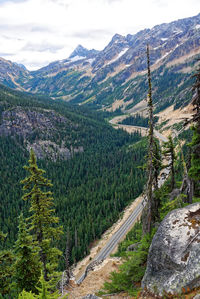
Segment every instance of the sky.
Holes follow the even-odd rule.
[[[194,16],[200,13],[200,0],[0,0],[0,57],[15,62],[23,64],[30,70],[35,70],[50,63],[50,62],[67,58],[79,44],[89,49],[93,49],[102,50],[109,42],[114,34],[118,33],[122,35],[134,34],[143,29],[147,28],[151,28],[156,25],[173,21],[182,18]]]

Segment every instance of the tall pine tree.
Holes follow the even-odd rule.
[[[19,218],[19,227],[18,238],[15,244],[16,261],[14,265],[14,270],[17,289],[21,292],[23,289],[27,291],[37,292],[36,286],[40,278],[41,272],[41,264],[39,258],[38,252],[39,248],[34,245],[32,238],[32,236],[28,233],[25,221],[22,213]]]
[[[194,93],[192,103],[194,107],[193,109],[194,113],[191,120],[194,124],[193,129],[193,136],[192,141],[190,144],[191,148],[192,146],[192,151],[191,166],[189,170],[189,175],[192,180],[194,183],[194,195],[198,196],[199,198],[200,194],[200,66],[194,76],[196,78],[194,86],[193,85]]]
[[[5,295],[5,296],[11,293],[12,285],[13,269],[14,255],[12,251],[10,250],[3,250],[1,251],[0,252],[0,297]],[[7,235],[0,231],[0,241],[3,241],[6,237]]]
[[[147,59],[148,81],[148,85],[149,87],[147,105],[148,105],[149,125],[149,136],[148,134],[149,142],[148,151],[147,168],[148,178],[147,185],[146,189],[147,203],[144,210],[142,218],[143,226],[143,234],[150,233],[152,225],[153,219],[152,215],[153,211],[152,210],[154,205],[153,200],[153,189],[154,171],[154,167],[153,163],[154,157],[154,140],[153,136],[154,132],[153,117],[153,112],[152,91],[151,79],[150,64],[149,45],[147,45]]]
[[[57,226],[59,219],[55,215],[55,211],[53,207],[53,201],[52,192],[47,190],[52,186],[50,181],[42,175],[46,172],[43,170],[38,168],[35,154],[32,149],[30,153],[29,165],[23,167],[29,172],[29,176],[24,179],[21,183],[24,185],[23,190],[26,192],[23,197],[24,200],[30,200],[31,205],[30,210],[31,215],[30,220],[30,230],[33,235],[33,240],[36,242],[40,249],[39,253],[41,264],[42,262],[43,275],[46,282],[50,280],[55,282],[55,280],[58,274],[55,271],[58,265],[58,259],[61,254],[60,250],[53,246],[53,241],[58,239],[62,233],[62,227]]]

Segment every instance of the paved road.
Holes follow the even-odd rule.
[[[103,260],[110,255],[110,254],[115,248],[119,243],[120,241],[126,234],[128,232],[139,217],[146,203],[144,197],[143,199],[136,207],[129,217],[125,221],[118,230],[118,231],[113,234],[113,235],[107,243],[101,250],[98,254],[94,259],[93,261],[98,261],[96,262]],[[158,183],[159,188],[163,183],[164,183],[165,179],[169,174],[169,169],[167,168],[162,170]],[[154,130],[154,133],[157,138],[161,141],[167,142],[167,138],[158,132],[159,131]],[[77,284],[79,284],[84,280],[86,276],[84,272],[78,280],[77,279]],[[134,126],[134,129],[135,128],[141,129],[146,131],[148,130],[147,128]],[[112,120],[109,122],[118,126],[125,126],[123,125],[119,125],[115,123],[112,122]],[[129,127],[133,127],[133,126],[127,126]]]
[[[115,248],[123,237],[130,229],[136,221],[140,215],[143,209],[144,200],[143,202],[139,203],[132,213],[116,232],[115,232],[107,243],[101,250],[98,254],[93,261],[99,261],[103,260],[110,255],[110,254]],[[81,277],[77,280],[78,285],[79,284],[83,281],[85,277],[85,273],[83,273]]]
[[[141,213],[143,209],[143,201],[140,203],[139,203],[132,213],[127,219],[121,226],[118,230],[110,239],[104,248],[100,251],[95,259],[95,260],[100,261],[105,259],[111,253],[118,243],[122,238],[129,230],[132,226],[135,221],[137,220]]]
[[[119,243],[121,240],[127,233],[132,227],[133,225],[140,216],[143,209],[146,203],[145,199],[143,197],[143,200],[138,204],[134,210],[121,226],[118,230],[118,231],[114,233],[107,243],[100,251],[97,256],[92,260],[97,262],[103,260],[109,256]],[[158,186],[161,187],[169,173],[169,169],[167,168],[162,171],[158,182]],[[77,284],[79,284],[86,278],[85,271],[77,281]]]
[[[110,120],[109,122],[113,125],[119,128],[121,128],[128,131],[129,133],[131,129],[141,131],[143,131],[145,136],[148,132],[148,128],[139,126],[135,126],[129,125],[119,124],[118,121],[120,121],[122,119],[127,118],[124,116],[119,116],[121,117],[116,117]],[[156,130],[154,128],[154,136],[158,138],[160,141],[164,142],[168,141],[168,139]]]

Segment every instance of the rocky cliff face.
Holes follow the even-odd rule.
[[[175,210],[169,213],[162,222],[158,229],[158,230],[153,239],[149,252],[146,272],[142,282],[142,287],[152,293],[162,297],[166,294],[171,294],[176,295],[193,289],[200,286],[200,203],[196,203],[183,208]]]
[[[83,146],[74,147],[70,145],[70,141],[66,133],[66,130],[72,130],[78,126],[64,117],[60,115],[54,111],[50,110],[38,109],[26,109],[21,107],[17,107],[12,109],[6,110],[2,112],[0,126],[0,136],[19,136],[28,150],[32,147],[35,152],[37,157],[41,159],[47,157],[54,161],[56,161],[58,158],[63,159],[69,159],[74,153],[83,151]]]

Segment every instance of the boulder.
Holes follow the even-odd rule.
[[[193,289],[200,286],[200,203],[195,203],[183,208],[174,210],[166,216],[160,225],[152,241],[149,251],[146,271],[142,281],[142,288],[153,294],[163,297],[165,293],[176,295]]]
[[[97,295],[91,294],[89,294],[85,296],[80,299],[100,299],[102,298],[95,296]]]
[[[85,271],[85,274],[84,279],[85,279],[89,272],[94,270],[96,266],[100,265],[103,261],[104,260],[93,260],[87,267]]]
[[[141,243],[139,242],[132,244],[127,247],[127,251],[136,251]]]

